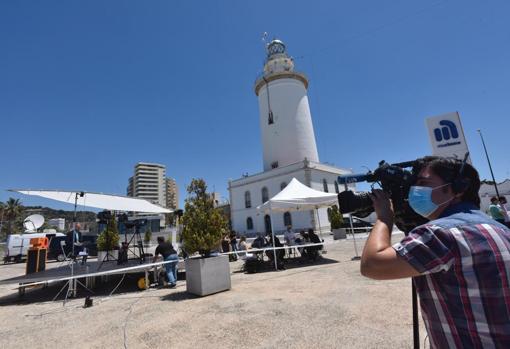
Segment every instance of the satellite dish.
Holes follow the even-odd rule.
[[[44,218],[43,216],[38,214],[34,214],[27,217],[23,222],[23,224],[25,228],[28,232],[36,232],[38,228],[40,228],[44,223]]]

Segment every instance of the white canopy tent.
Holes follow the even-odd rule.
[[[11,191],[27,195],[36,196],[54,200],[79,206],[90,207],[115,211],[123,211],[145,213],[171,213],[172,211],[143,199],[106,194],[76,191],[40,190],[24,190],[12,189]]]
[[[319,226],[319,232],[321,235],[320,221],[318,212],[318,208],[331,206],[338,203],[337,194],[335,193],[327,193],[313,189],[301,183],[294,177],[289,184],[281,191],[273,197],[261,205],[257,207],[258,210],[270,214],[271,220],[271,227],[273,246],[274,249],[274,234],[272,212],[275,211],[281,211],[285,212],[289,211],[308,210],[316,210]],[[275,254],[275,268],[277,267],[276,256],[276,251]]]
[[[261,205],[257,207],[257,209],[264,212],[277,211],[286,211],[309,210],[316,209],[322,207],[328,207],[338,203],[337,194],[335,193],[327,193],[313,189],[301,183],[294,177],[289,184],[281,191],[273,197]]]

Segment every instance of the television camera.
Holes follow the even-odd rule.
[[[419,159],[416,160],[398,163],[390,164],[383,160],[380,162],[378,167],[373,171],[363,174],[343,175],[338,177],[338,182],[345,185],[358,182],[363,182],[374,183],[371,185],[379,184],[384,192],[388,193],[392,201],[395,214],[395,223],[398,228],[406,233],[418,226],[428,222],[425,218],[414,212],[408,203],[408,195],[410,188],[416,180],[418,174],[424,166],[424,162]],[[339,209],[342,214],[352,213],[358,217],[365,217],[374,211],[373,204],[368,192],[360,192],[356,193],[350,190],[346,190],[338,194]]]

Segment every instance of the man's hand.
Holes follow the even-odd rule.
[[[371,197],[377,217],[377,221],[373,228],[365,245],[362,255],[360,268],[361,274],[367,277],[375,279],[393,279],[420,275],[419,272],[414,269],[411,265],[399,257],[396,252],[391,246],[391,232],[393,227],[394,211],[388,194],[378,189],[372,191]]]
[[[370,195],[373,203],[376,214],[378,219],[386,223],[391,230],[393,224],[394,214],[393,207],[389,195],[380,189],[374,189]]]

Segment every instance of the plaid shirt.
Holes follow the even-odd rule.
[[[413,278],[419,295],[422,313],[432,348],[510,348],[510,230],[487,216],[470,203],[460,203],[447,208],[441,218],[430,222],[415,229],[399,243],[393,246],[397,253],[423,275]]]

